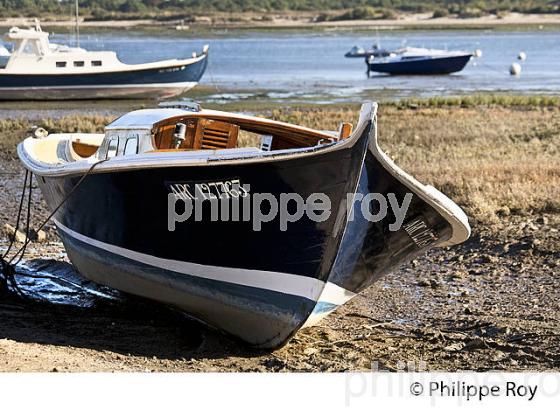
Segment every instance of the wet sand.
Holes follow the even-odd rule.
[[[560,314],[558,308],[560,297],[560,214],[541,212],[523,215],[506,215],[491,224],[473,222],[473,237],[464,244],[448,249],[434,250],[391,273],[315,327],[302,330],[283,348],[274,352],[253,350],[230,338],[159,304],[97,288],[85,282],[74,290],[79,300],[88,302],[63,305],[31,302],[8,293],[0,297],[0,371],[327,371],[342,371],[375,369],[448,371],[467,370],[543,371],[560,369]],[[75,282],[80,280],[65,261],[64,251],[53,228],[47,228],[48,243],[32,243],[25,260],[40,270],[62,273]],[[3,173],[0,177],[0,224],[14,221],[23,174],[19,164],[8,155],[0,156],[0,165]],[[49,213],[36,189],[33,200],[34,220],[36,224]],[[23,290],[34,289],[28,278],[18,277]],[[86,291],[94,288],[113,297],[96,297]],[[5,246],[7,238],[1,237],[0,248]]]
[[[450,250],[433,251],[390,274],[313,328],[303,330],[285,347],[274,352],[257,351],[160,305],[124,295],[116,300],[100,300],[88,307],[62,306],[24,302],[10,295],[0,301],[0,370],[5,371],[341,371],[378,369],[447,371],[466,370],[544,371],[560,369],[560,342],[558,300],[560,296],[558,246],[553,239],[560,227],[560,218],[513,219],[503,223],[500,234],[475,227],[475,235],[468,243]],[[33,248],[28,258],[50,258],[42,266],[52,271],[63,250],[58,243]]]

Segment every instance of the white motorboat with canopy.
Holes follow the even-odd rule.
[[[120,61],[114,51],[88,51],[82,48],[49,43],[49,33],[42,31],[38,21],[33,28],[23,29],[12,27],[4,37],[5,41],[13,44],[12,52],[7,52],[6,48],[0,48],[0,99],[31,99],[35,100],[54,99],[134,98],[161,98],[175,96],[184,92],[195,86],[203,75],[207,65],[208,46],[204,46],[202,52],[182,59],[173,59],[137,64],[126,64]]]

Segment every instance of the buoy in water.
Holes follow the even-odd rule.
[[[509,70],[511,75],[519,75],[521,72],[521,65],[517,63],[512,63]]]
[[[474,57],[478,58],[482,57],[482,51],[479,49],[475,49],[473,53]]]
[[[521,51],[520,53],[519,51],[518,57],[517,55],[518,60],[522,61],[526,60],[527,56],[525,52]]]

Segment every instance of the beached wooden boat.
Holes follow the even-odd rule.
[[[285,344],[300,328],[314,324],[395,267],[433,247],[444,247],[465,241],[471,232],[466,216],[459,207],[437,189],[422,184],[395,165],[377,146],[376,103],[365,103],[356,128],[344,122],[338,132],[327,132],[246,115],[194,108],[164,108],[133,111],[106,126],[105,134],[54,134],[44,138],[27,138],[17,147],[22,164],[35,175],[49,207],[57,210],[54,220],[71,262],[84,277],[121,290],[169,304],[256,347],[275,348]],[[189,200],[202,201],[199,220],[184,217],[183,208]],[[238,148],[238,135],[259,134],[262,142],[254,147]],[[282,226],[282,194],[294,199],[284,203],[290,220]],[[219,219],[213,212],[213,199],[220,197]],[[280,212],[275,219],[261,216],[272,214],[274,199]],[[298,215],[299,198],[305,200],[305,212]],[[255,203],[258,194],[265,195],[268,200]],[[226,219],[221,212],[224,208],[232,211]],[[240,210],[234,218],[235,200]],[[261,224],[255,224],[255,216],[261,217]]]

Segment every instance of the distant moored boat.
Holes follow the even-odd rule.
[[[471,59],[473,53],[458,51],[450,51],[431,49],[406,47],[395,51],[388,57],[379,59],[372,57],[365,59],[368,66],[368,73],[371,71],[396,75],[427,75],[448,74],[461,71]]]
[[[390,56],[392,52],[389,50],[381,48],[377,45],[373,45],[371,49],[365,49],[361,47],[357,46],[352,47],[352,49],[345,54],[345,57],[350,58],[368,58],[372,56],[376,58],[381,57],[386,57]]]
[[[114,51],[88,51],[82,48],[49,43],[49,34],[41,30],[37,23],[33,28],[27,29],[11,28],[5,36],[5,40],[15,45],[11,54],[0,48],[0,100],[17,100],[30,99],[34,100],[116,98],[162,98],[176,96],[195,86],[203,75],[207,65],[208,46],[204,46],[201,54],[193,53],[191,57],[183,59],[174,59],[138,64],[126,64],[120,61]]]

